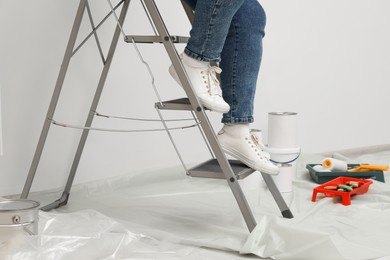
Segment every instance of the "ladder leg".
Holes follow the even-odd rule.
[[[195,115],[193,111],[191,111],[191,113],[195,121],[198,125],[198,128],[200,132],[202,137],[203,137],[204,141],[206,144],[210,153],[212,158],[215,159],[215,157],[209,144],[206,137],[205,137],[204,133],[199,124],[199,121]]]
[[[263,178],[267,185],[277,204],[280,210],[283,217],[286,218],[293,218],[293,214],[292,213],[285,202],[273,179],[272,178],[269,174],[261,173],[263,177]]]
[[[208,120],[203,108],[200,104],[194,92],[179,58],[175,47],[170,37],[158,10],[154,0],[144,0],[144,1],[163,43],[182,84],[185,91],[195,112],[197,117],[201,121],[201,126],[209,143],[212,148],[214,153],[226,179],[233,193],[249,230],[252,231],[256,225],[256,221],[251,210],[242,190],[231,167],[216,138],[216,136]]]
[[[57,105],[65,77],[70,61],[77,37],[80,26],[87,2],[87,0],[81,0],[78,9],[72,29],[66,50],[57,80],[50,104],[48,110],[47,114],[34,156],[21,196],[22,199],[26,199],[28,197],[35,175],[42,153],[47,137],[51,124],[52,119]]]
[[[92,123],[98,103],[100,99],[101,95],[113,58],[116,48],[121,32],[119,26],[117,26],[114,34],[108,54],[101,75],[90,109],[85,125],[86,128],[90,127]],[[54,202],[42,208],[44,210],[48,210],[62,206],[66,205],[74,179],[76,172],[81,156],[83,150],[89,133],[89,129],[84,129],[81,136],[79,143],[68,178],[66,185],[61,198]],[[123,4],[119,20],[120,25],[122,26],[127,13],[128,7],[130,3],[130,0],[125,0]]]
[[[189,172],[179,151],[174,141],[165,121],[163,118],[161,113],[159,109],[156,106],[156,109],[160,118],[161,122],[162,122],[165,129],[175,150],[178,156],[180,161],[181,161],[182,165],[185,170],[186,174],[189,175]]]
[[[194,16],[193,10],[191,8],[184,0],[181,0],[181,3],[184,9],[189,20],[191,24],[193,24]]]

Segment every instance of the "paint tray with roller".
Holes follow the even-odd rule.
[[[371,180],[366,180],[358,178],[343,177],[339,177],[334,179],[319,186],[313,189],[312,200],[314,202],[316,201],[318,193],[322,193],[325,197],[341,197],[341,203],[345,206],[351,205],[351,197],[356,195],[363,194],[367,192],[372,182]],[[348,186],[353,183],[357,185]]]
[[[330,181],[338,177],[342,176],[355,178],[366,179],[373,179],[381,182],[385,182],[383,170],[379,170],[374,168],[372,169],[367,169],[364,171],[353,171],[357,169],[363,165],[371,165],[369,164],[347,164],[347,170],[341,171],[333,170],[335,171],[322,171],[317,169],[317,166],[321,166],[323,165],[318,163],[316,164],[307,164],[306,167],[309,171],[311,178],[317,183],[322,184]]]

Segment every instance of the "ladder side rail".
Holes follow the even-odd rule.
[[[104,24],[107,19],[112,15],[114,11],[110,11],[96,26],[84,39],[84,40],[79,43],[79,44],[74,50],[72,54],[72,56],[76,54],[81,48],[96,32],[101,26],[103,24]],[[121,6],[125,0],[121,0],[113,9],[115,10]]]
[[[191,24],[192,25],[194,21],[194,11],[184,0],[180,0],[181,3],[184,9],[188,19]],[[203,131],[199,125],[198,126],[199,130],[207,146],[212,158],[215,159],[215,157],[213,153],[209,143],[206,137],[205,136]],[[193,112],[192,110],[191,112],[195,120],[198,121]],[[219,74],[218,77],[219,79]]]
[[[273,179],[270,175],[265,173],[261,173],[263,178],[267,185],[267,186],[279,208],[283,217],[286,218],[293,218],[293,215],[291,211],[287,205],[285,201],[275,183]]]
[[[193,24],[194,18],[194,12],[190,6],[183,0],[180,0],[183,7],[189,20],[191,24]]]
[[[198,125],[198,128],[201,135],[204,141],[205,142],[208,149],[212,158],[215,159],[215,156],[214,155],[211,147],[207,140],[207,139],[203,131],[203,130],[200,125],[199,122],[198,118],[195,116],[194,111],[191,111],[191,115],[192,115],[195,121]]]
[[[83,16],[86,6],[87,0],[81,0],[79,5],[73,25],[64,56],[56,83],[50,103],[42,130],[40,136],[33,159],[28,174],[21,196],[21,199],[26,199],[28,196],[34,179],[41,156],[44,148],[48,133],[51,125],[51,121],[53,117],[57,105],[64,81],[69,65],[70,61],[80,27]]]
[[[89,132],[89,128],[92,124],[96,109],[98,105],[105,83],[120,36],[121,32],[120,25],[121,27],[123,25],[128,9],[131,0],[125,0],[122,7],[121,13],[119,19],[119,23],[116,27],[106,59],[106,62],[103,68],[96,91],[93,99],[87,119],[85,123],[85,127],[82,133],[75,155],[68,178],[66,185],[61,198],[43,208],[44,210],[48,210],[62,206],[66,205],[74,179],[80,160],[83,151]]]
[[[99,52],[100,55],[102,60],[102,63],[105,64],[105,59],[102,48],[100,43],[99,38],[97,34],[96,27],[93,18],[89,3],[87,0],[87,11],[90,22],[92,29],[92,31],[94,35],[95,41],[97,45]]]
[[[199,101],[195,94],[180,60],[175,47],[170,37],[155,3],[154,0],[144,0],[145,3],[162,40],[168,54],[176,71],[193,108],[198,118],[200,119],[202,128],[213,150],[218,162],[233,193],[241,211],[249,230],[252,231],[256,225],[256,221],[242,190],[231,167],[216,138],[216,136]]]
[[[189,175],[189,172],[187,167],[180,153],[168,128],[166,122],[163,117],[162,114],[158,108],[156,106],[156,110],[164,127],[169,138],[175,150],[177,155],[178,155],[179,159],[182,164],[183,167],[186,173],[186,175]]]

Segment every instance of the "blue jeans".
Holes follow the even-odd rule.
[[[264,10],[257,0],[185,0],[195,11],[195,17],[191,32],[189,41],[184,51],[188,55],[198,60],[205,61],[217,61],[222,69],[221,78],[221,85],[224,100],[229,104],[231,109],[228,113],[223,114],[222,123],[250,123],[254,121],[253,116],[254,100],[258,75],[262,56],[262,40],[264,36],[264,31],[266,23],[266,16]]]

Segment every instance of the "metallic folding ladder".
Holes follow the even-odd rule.
[[[199,129],[209,148],[213,158],[191,169],[186,168],[183,161],[178,153],[179,157],[189,176],[196,177],[204,177],[225,179],[233,193],[249,230],[252,231],[256,225],[256,221],[238,181],[246,177],[254,171],[236,160],[228,160],[222,150],[205,112],[205,108],[201,106],[193,90],[174,45],[176,43],[184,43],[188,42],[188,37],[174,36],[169,34],[154,0],[140,0],[151,22],[155,27],[157,34],[153,36],[131,35],[124,35],[125,41],[131,43],[162,43],[179,77],[187,97],[163,102],[157,102],[155,106],[167,132],[177,152],[178,152],[161,114],[161,110],[189,110],[199,124]],[[80,0],[75,19],[55,87],[44,124],[33,159],[21,196],[22,200],[28,197],[45,144],[55,111],[70,61],[73,55],[90,37],[94,36],[98,43],[96,31],[106,20],[110,15],[114,15],[118,23],[115,30],[106,59],[101,52],[104,65],[85,125],[82,132],[65,188],[61,197],[52,203],[42,208],[42,210],[48,210],[60,207],[67,204],[71,188],[85,143],[92,123],[113,58],[120,34],[123,33],[122,26],[124,22],[130,2],[130,0],[120,0],[116,6],[111,6],[112,10],[98,25],[94,25],[88,0]],[[269,174],[261,173],[280,210],[283,217],[292,218],[293,216]],[[77,48],[74,47],[83,17],[87,10],[93,30]],[[192,10],[181,0],[183,6],[191,23],[194,16]],[[121,7],[119,18],[113,11]]]

